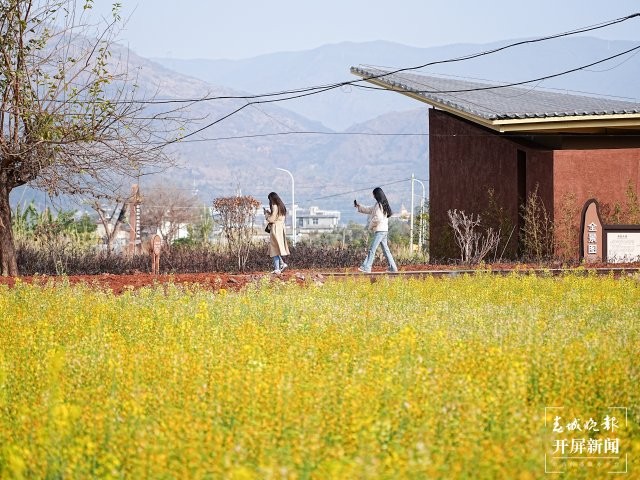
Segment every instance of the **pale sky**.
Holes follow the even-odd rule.
[[[448,0],[408,0],[396,2],[385,0],[239,0],[227,1],[193,0],[119,0],[123,6],[123,15],[128,21],[118,40],[143,57],[237,59],[284,51],[301,51],[332,43],[383,40],[419,47],[428,47],[456,43],[485,43],[516,38],[543,36],[575,29],[640,12],[640,0]],[[613,40],[640,40],[640,16],[615,26],[593,32],[591,36]],[[94,13],[109,14],[113,0],[95,0]]]

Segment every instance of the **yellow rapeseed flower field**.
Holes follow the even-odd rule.
[[[0,288],[0,478],[112,478],[365,479],[369,478],[518,479],[550,478],[545,472],[564,472],[552,478],[613,478],[610,472],[627,471],[616,478],[640,478],[640,277],[598,277],[586,274],[540,277],[514,274],[504,277],[481,274],[437,279],[384,278],[374,282],[365,277],[307,285],[259,283],[242,292],[213,293],[196,288],[143,289],[118,296],[89,287],[18,285]],[[588,455],[585,445],[598,444],[605,449]]]

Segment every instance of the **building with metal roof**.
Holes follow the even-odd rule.
[[[513,257],[523,253],[522,235],[525,225],[521,214],[533,192],[539,197],[555,227],[555,243],[561,254],[578,257],[580,212],[588,198],[597,198],[602,205],[624,205],[630,188],[637,196],[640,191],[640,103],[634,99],[609,98],[558,91],[543,90],[528,84],[494,84],[428,75],[402,70],[392,71],[368,67],[352,67],[351,72],[371,84],[403,94],[430,105],[428,121],[429,145],[430,256],[435,260],[458,257],[459,253],[449,223],[447,211],[456,209],[490,218],[496,227],[513,231],[506,252]]]

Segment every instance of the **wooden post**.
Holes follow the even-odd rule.
[[[138,184],[132,185],[131,194],[129,201],[129,223],[130,227],[129,246],[129,253],[133,255],[141,252],[140,212],[140,207],[141,197]]]

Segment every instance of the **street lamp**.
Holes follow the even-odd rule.
[[[420,207],[420,219],[419,226],[420,230],[419,237],[419,248],[422,253],[423,241],[423,234],[424,230],[423,226],[424,216],[424,208],[426,191],[425,186],[423,182],[419,180],[414,178],[414,181],[419,182],[422,187],[422,195]]]
[[[411,195],[410,228],[410,252],[413,253],[414,223],[414,182],[418,182],[422,187],[423,192],[421,201],[420,210],[421,215],[420,218],[420,225],[419,246],[422,250],[423,238],[423,213],[426,191],[425,186],[422,181],[416,179],[414,173],[411,176]]]
[[[293,246],[297,245],[296,244],[296,218],[295,195],[295,187],[294,178],[292,174],[289,170],[282,168],[276,168],[276,169],[287,173],[291,177],[292,191],[292,224]]]

